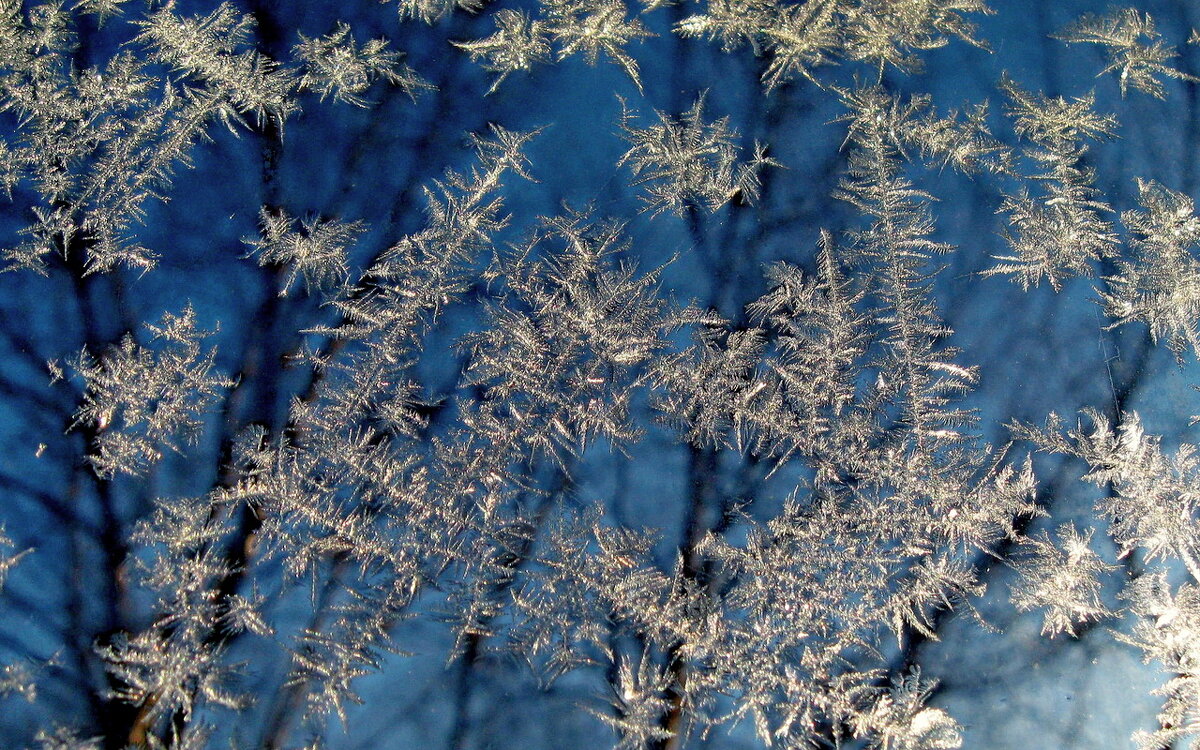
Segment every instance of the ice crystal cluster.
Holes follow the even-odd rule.
[[[0,440],[0,745],[39,748],[371,747],[861,748],[937,750],[965,747],[986,716],[953,715],[925,658],[931,645],[964,620],[984,638],[1031,612],[1046,637],[1109,638],[1164,668],[1160,715],[1127,720],[1141,749],[1180,747],[1200,734],[1200,469],[1183,404],[1200,349],[1200,220],[1194,210],[1197,59],[1188,11],[1161,24],[1140,6],[1082,13],[1040,30],[1023,26],[1020,7],[973,0],[533,0],[404,0],[359,5],[187,0],[0,0],[0,178],[6,202],[0,245]],[[1007,47],[1033,57],[1039,43],[1068,63],[1053,81],[997,66]],[[1175,155],[1175,122],[1191,127]]]

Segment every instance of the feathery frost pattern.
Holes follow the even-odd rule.
[[[203,425],[203,413],[217,403],[223,391],[233,383],[212,371],[215,353],[213,349],[204,352],[201,341],[211,333],[196,328],[195,311],[189,306],[180,315],[164,314],[158,325],[146,325],[153,342],[162,342],[159,350],[140,346],[130,334],[97,360],[86,350],[69,362],[71,371],[85,382],[84,400],[77,411],[75,425],[94,435],[95,452],[90,458],[98,473],[109,476],[119,472],[140,474],[162,458],[162,448],[178,450],[196,440]]]
[[[358,222],[308,220],[302,221],[302,232],[295,229],[295,220],[282,211],[273,212],[265,208],[259,214],[261,239],[247,240],[262,265],[276,265],[289,268],[289,272],[280,294],[284,296],[299,276],[304,278],[306,291],[337,286],[345,283],[349,273],[347,258],[349,248],[365,228]]]
[[[635,113],[625,110],[622,116],[622,132],[631,146],[618,164],[629,164],[639,183],[647,184],[645,201],[648,209],[657,212],[668,210],[680,215],[690,206],[703,206],[712,212],[736,198],[751,203],[757,200],[761,185],[758,172],[765,166],[781,166],[767,157],[761,145],[755,144],[754,155],[747,161],[738,163],[738,133],[730,128],[726,117],[707,124],[703,118],[704,99],[703,94],[678,123],[663,113],[657,113],[660,123],[643,130],[634,125]]]
[[[523,724],[501,740],[595,745],[604,736],[619,750],[677,750],[722,741],[790,749],[953,750],[967,745],[976,716],[950,716],[923,654],[952,618],[1003,606],[1063,641],[1096,637],[1102,625],[1168,672],[1158,726],[1133,736],[1143,750],[1158,750],[1200,734],[1200,461],[1192,444],[1144,426],[1165,419],[1121,372],[1145,367],[1161,342],[1182,366],[1200,354],[1200,230],[1184,164],[1114,186],[1108,152],[1131,88],[1168,106],[1199,79],[1149,14],[1135,7],[1082,16],[1053,38],[1107,56],[1094,91],[1033,87],[996,73],[997,103],[942,101],[916,76],[953,42],[965,56],[990,53],[976,24],[994,11],[981,0],[642,0],[384,0],[388,8],[289,9],[272,2],[0,1],[0,186],[7,201],[0,328],[3,440],[27,441],[0,475],[0,607],[55,609],[26,634],[0,623],[0,696],[40,723],[21,741],[44,748],[330,747],[384,741],[476,748],[498,726],[498,694]],[[1071,427],[1038,396],[993,402],[984,343],[957,299],[991,287],[1052,304],[1090,283],[1097,327],[1111,411],[1087,408]],[[1073,460],[1100,491],[1092,518],[1061,518]],[[540,728],[524,701],[566,701],[583,709]],[[1016,572],[1008,599],[988,592],[1001,565]],[[542,115],[579,104],[571,128]],[[412,720],[403,701],[442,701]],[[555,137],[578,153],[543,154]],[[420,687],[431,659],[446,672]],[[568,93],[563,70],[587,82]]]
[[[1161,728],[1153,732],[1138,732],[1134,738],[1141,750],[1155,750],[1200,733],[1190,718],[1200,707],[1196,699],[1195,645],[1200,624],[1196,586],[1200,579],[1200,496],[1197,492],[1198,463],[1193,445],[1183,444],[1170,456],[1163,451],[1159,437],[1147,435],[1137,413],[1125,413],[1115,428],[1110,420],[1093,410],[1085,415],[1092,426],[1066,430],[1060,418],[1052,414],[1044,429],[1017,425],[1016,433],[1034,442],[1040,449],[1079,458],[1091,469],[1084,478],[1100,486],[1110,486],[1113,491],[1096,505],[1123,559],[1138,550],[1154,567],[1127,583],[1120,597],[1129,602],[1128,611],[1138,619],[1131,634],[1117,634],[1120,639],[1141,649],[1147,661],[1155,660],[1174,676],[1155,692],[1166,697],[1160,717]],[[1099,575],[1111,568],[1097,558],[1077,531],[1068,530],[1059,534],[1060,550],[1050,546],[1049,539],[1036,540],[1039,557],[1060,556],[1058,572],[1033,568],[1014,598],[1019,607],[1047,606],[1046,630],[1071,632],[1072,623],[1107,617],[1106,607],[1098,600]],[[1182,563],[1189,576],[1186,583],[1168,575],[1168,562]],[[1056,593],[1045,588],[1053,580],[1060,587]]]
[[[319,92],[322,98],[330,96],[335,100],[365,106],[366,102],[361,95],[368,90],[374,81],[383,80],[403,90],[411,96],[431,86],[401,62],[402,55],[390,49],[386,39],[374,39],[359,47],[354,40],[350,26],[340,22],[336,29],[328,35],[310,39],[301,36],[302,42],[295,47],[296,57],[305,65],[305,71],[299,81],[299,87]]]
[[[1006,235],[1014,254],[996,257],[1001,262],[986,270],[986,274],[1008,273],[1024,288],[1038,285],[1044,278],[1057,291],[1069,277],[1093,275],[1092,263],[1115,256],[1117,240],[1113,226],[1105,217],[1112,209],[1098,197],[1093,170],[1083,165],[1087,141],[1112,137],[1115,119],[1093,112],[1094,99],[1090,96],[1068,100],[1062,97],[1050,98],[1024,90],[1006,78],[1000,83],[1010,102],[1009,111],[1018,135],[1029,142],[1023,155],[1039,169],[1032,176],[1042,188],[1040,197],[1023,186],[1016,194],[1007,196],[999,210],[1007,215],[1011,230]]]
[[[1075,636],[1075,625],[1102,620],[1111,614],[1100,599],[1100,575],[1116,568],[1104,563],[1090,547],[1092,533],[1082,534],[1075,526],[1065,525],[1056,532],[1056,541],[1047,534],[1030,537],[1024,542],[1028,557],[1018,562],[1017,569],[1021,576],[1021,584],[1013,595],[1013,603],[1022,611],[1046,608],[1042,634],[1058,635],[1063,632]]]
[[[1107,279],[1108,287],[1102,294],[1106,308],[1115,325],[1138,321],[1146,324],[1155,340],[1166,338],[1170,348],[1180,356],[1188,349],[1200,357],[1200,332],[1196,329],[1200,316],[1200,266],[1193,251],[1200,241],[1200,219],[1195,216],[1193,199],[1151,181],[1138,180],[1140,211],[1132,210],[1122,214],[1123,223],[1133,234],[1131,258],[1118,261],[1117,272]]]
[[[1167,64],[1179,55],[1171,45],[1167,44],[1157,32],[1152,17],[1131,7],[1110,12],[1107,16],[1086,15],[1064,30],[1058,37],[1067,43],[1089,43],[1104,47],[1109,63],[1099,75],[1114,73],[1118,78],[1122,97],[1132,88],[1162,99],[1167,95],[1159,76],[1194,82],[1200,80]]]

